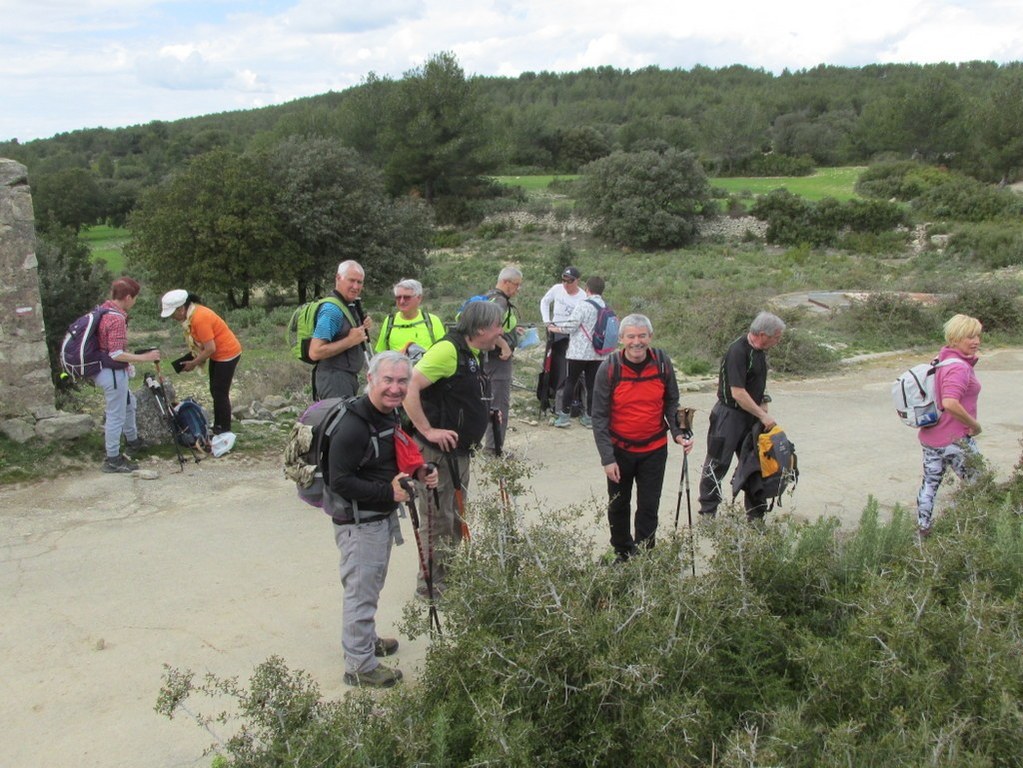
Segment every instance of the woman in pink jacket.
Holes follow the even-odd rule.
[[[919,438],[923,452],[923,479],[917,501],[918,527],[920,536],[930,535],[935,495],[946,471],[950,467],[963,481],[972,481],[979,474],[981,459],[975,438],[982,431],[977,416],[977,404],[981,386],[974,372],[981,340],[982,323],[975,318],[958,313],[944,324],[945,344],[938,356],[939,362],[949,361],[936,370],[936,399],[943,409],[935,426],[919,429]]]

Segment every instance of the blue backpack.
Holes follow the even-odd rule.
[[[177,440],[182,445],[194,449],[207,451],[211,444],[211,438],[205,413],[200,405],[192,398],[185,398],[174,408],[174,423],[177,433]]]
[[[608,355],[617,349],[619,341],[619,332],[620,326],[618,317],[612,309],[606,304],[602,307],[595,301],[591,299],[586,299],[587,302],[597,309],[597,316],[592,333],[588,332],[583,325],[583,330],[590,339],[594,351],[601,355]]]

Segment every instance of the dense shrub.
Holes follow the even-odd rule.
[[[1012,191],[985,184],[969,177],[950,173],[943,183],[931,187],[921,193],[913,202],[914,207],[926,216],[972,222],[978,222],[1007,217],[1018,217],[1023,211],[1023,201]]]
[[[774,191],[759,198],[752,207],[751,214],[768,223],[766,238],[770,243],[795,245],[806,243],[816,246],[836,245],[845,232],[878,234],[906,224],[906,214],[899,206],[888,202],[873,200],[868,201],[854,200],[840,202],[832,198],[826,198],[816,203],[808,201],[783,189]]]
[[[943,316],[948,317],[958,312],[980,319],[985,332],[1013,332],[1023,326],[1023,311],[1020,304],[1020,293],[1018,284],[1001,282],[997,283],[986,282],[963,285],[954,294],[942,303]]]
[[[948,177],[948,171],[914,161],[889,161],[875,164],[866,169],[860,176],[855,186],[856,192],[865,197],[887,200],[910,201],[918,197],[932,187],[943,183]]]
[[[324,701],[311,678],[274,657],[258,667],[248,686],[168,668],[156,708],[165,715],[192,714],[216,739],[223,763],[236,766],[411,765],[596,766],[783,765],[787,766],[1016,765],[1023,745],[1023,657],[1016,646],[1023,626],[1019,597],[1023,576],[1023,524],[1001,489],[987,475],[940,518],[926,547],[916,543],[913,518],[897,507],[885,523],[869,502],[855,531],[838,532],[834,519],[801,524],[775,519],[761,531],[724,514],[707,536],[716,554],[691,577],[692,542],[688,536],[666,534],[654,549],[620,567],[607,567],[578,527],[592,510],[543,511],[533,524],[499,505],[494,490],[479,498],[472,545],[459,550],[444,599],[444,635],[435,637],[417,683],[378,696],[356,691],[337,701]],[[234,702],[236,715],[214,716],[196,712],[192,699],[205,695]],[[408,604],[404,629],[411,637],[426,633],[425,607]],[[503,473],[515,495],[520,475],[498,463],[483,476]],[[234,736],[217,734],[234,724],[243,725]]]
[[[810,376],[832,371],[837,367],[839,356],[837,352],[822,343],[812,335],[798,328],[788,327],[783,335],[782,341],[770,351],[770,364],[772,369],[781,373],[799,376]]]
[[[994,269],[1023,264],[1023,226],[1018,224],[1000,223],[983,223],[959,226],[951,235],[948,246],[948,253],[967,258],[989,269]]]
[[[840,324],[846,326],[864,345],[890,348],[902,345],[912,346],[939,343],[941,339],[941,320],[935,310],[911,299],[892,293],[882,292],[869,295],[866,299],[853,302],[849,309],[838,317]]]
[[[698,219],[716,214],[705,172],[693,153],[670,149],[662,153],[651,151],[632,153],[617,152],[583,167],[584,179],[580,189],[579,201],[583,214],[595,219],[595,233],[617,244],[641,248],[668,248],[686,245],[696,239]]]
[[[815,164],[812,158],[806,156],[796,157],[781,154],[771,153],[752,156],[737,166],[735,175],[761,176],[765,177],[774,176],[809,176],[815,171]]]
[[[59,348],[68,327],[74,320],[102,302],[109,294],[112,276],[102,262],[92,262],[88,247],[79,241],[73,231],[53,227],[48,232],[39,234],[36,252],[41,303],[45,327],[45,339],[50,358],[51,374],[55,382],[60,382]]]

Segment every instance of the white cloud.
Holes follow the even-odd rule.
[[[523,71],[567,71],[606,65],[619,68],[749,65],[775,72],[827,64],[856,66],[885,61],[916,62],[1023,59],[1023,4],[1001,0],[871,0],[838,6],[816,0],[733,0],[726,4],[681,4],[674,0],[384,0],[343,4],[334,0],[208,0],[204,3],[149,0],[37,0],[26,14],[24,0],[0,0],[0,95],[0,139],[17,136],[23,140],[88,126],[130,124],[271,104],[355,85],[371,71],[395,78],[439,51],[452,50],[468,74],[515,76]]]

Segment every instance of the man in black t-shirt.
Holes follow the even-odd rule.
[[[767,312],[761,312],[754,319],[747,334],[735,340],[728,348],[721,363],[718,384],[718,400],[711,412],[707,443],[707,452],[700,483],[700,513],[705,520],[713,517],[722,498],[721,488],[733,456],[737,455],[745,438],[752,430],[758,420],[766,431],[775,425],[775,421],[766,410],[770,398],[765,395],[768,370],[765,352],[776,345],[781,339],[785,324],[779,317]],[[756,517],[761,505],[757,499],[746,499],[747,512]]]

